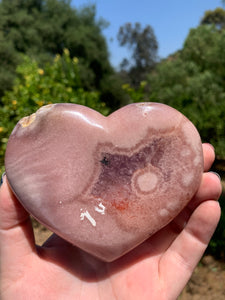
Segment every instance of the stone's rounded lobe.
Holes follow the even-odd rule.
[[[203,161],[201,140],[195,127],[187,118],[173,108],[157,103],[139,103],[129,105],[106,117],[86,107],[72,104],[55,104],[43,107],[34,114],[18,123],[10,136],[6,151],[5,162],[7,176],[12,189],[22,204],[33,216],[60,236],[86,251],[105,261],[112,261],[129,251],[170,222],[184,207],[196,192],[200,183],[203,170]]]

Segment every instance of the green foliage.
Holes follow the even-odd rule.
[[[123,82],[120,76],[118,76],[120,75],[115,73],[108,76],[105,76],[103,80],[101,82],[100,91],[100,99],[108,106],[114,110],[119,109],[120,107],[125,105],[129,103],[129,96],[126,91],[126,90],[123,89]]]
[[[54,103],[70,102],[87,106],[96,110],[105,115],[109,113],[110,109],[104,104],[106,103],[100,101],[100,96],[99,92],[91,91],[86,91],[82,88],[79,76],[79,65],[78,58],[70,58],[70,53],[66,48],[62,56],[56,55],[53,64],[48,63],[42,68],[39,67],[37,62],[26,56],[23,57],[23,63],[18,66],[17,71],[18,75],[12,90],[5,93],[4,97],[2,99],[2,105],[0,108],[0,165],[3,166],[3,157],[9,135],[15,125],[21,118],[34,112],[43,105]]]
[[[17,53],[13,47],[12,43],[11,42],[6,40],[6,39],[2,34],[0,30],[0,104],[1,102],[1,98],[4,93],[4,90],[7,90],[11,88],[13,80],[14,80],[15,72],[15,65],[16,65],[18,61],[18,57]]]
[[[201,25],[210,25],[214,24],[218,29],[224,29],[225,27],[225,10],[219,7],[212,11],[210,10],[206,11],[201,21]]]
[[[195,63],[199,67],[200,71],[208,70],[212,71],[215,75],[220,76],[221,80],[224,80],[223,76],[225,76],[225,66],[224,68],[225,60],[224,50],[225,44],[225,31],[219,31],[216,27],[212,25],[213,26],[200,26],[194,29],[191,29],[187,38],[184,44],[184,47],[181,53],[181,57],[183,61],[191,61]]]
[[[148,101],[148,100],[145,89],[147,82],[142,80],[138,88],[134,88],[129,85],[131,84],[123,84],[122,87],[125,92],[129,95],[129,102],[135,102],[133,103],[139,102],[143,102]]]
[[[80,73],[82,86],[87,89],[99,88],[101,80],[107,75],[113,72],[108,59],[108,51],[106,41],[102,34],[102,30],[107,24],[102,20],[96,22],[96,12],[94,6],[86,7],[80,10],[71,7],[71,1],[65,0],[19,0],[2,0],[0,3],[0,99],[5,90],[12,87],[16,66],[20,63],[18,54],[22,53],[34,58],[41,64],[52,60],[57,53],[62,54],[64,48],[70,49],[71,57],[78,56],[80,64]]]
[[[149,100],[162,102],[176,108],[189,118],[195,125],[199,131],[203,141],[212,143],[216,149],[217,158],[225,158],[225,124],[224,120],[225,110],[225,57],[224,53],[225,45],[225,32],[221,32],[212,26],[201,26],[191,30],[185,42],[184,47],[180,52],[159,63],[155,71],[149,76],[148,83],[150,86],[150,93]]]

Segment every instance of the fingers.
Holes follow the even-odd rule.
[[[218,200],[222,192],[222,187],[220,178],[214,173],[212,172],[208,172],[203,174],[201,183],[199,188],[193,199],[191,201],[188,206],[192,211],[202,202],[209,199],[214,200]]]
[[[178,232],[182,230],[192,213],[196,208],[198,206],[203,202],[208,200],[208,199],[217,201],[221,195],[222,189],[221,183],[219,178],[216,174],[209,172],[203,174],[201,183],[199,188],[197,192],[193,198],[189,203],[185,209],[175,218],[173,222],[176,227],[178,228]]]
[[[157,251],[162,252],[166,251],[171,244],[176,238],[181,231],[183,230],[187,223],[194,210],[202,203],[209,200],[218,200],[222,191],[221,183],[219,178],[213,173],[209,172],[203,174],[201,183],[197,193],[194,197],[189,203],[180,213],[175,219],[149,239],[151,244],[154,244],[154,247]]]
[[[214,149],[212,145],[208,143],[204,143],[202,146],[203,148],[204,164],[204,170],[205,172],[209,170],[211,167],[215,159],[215,153]]]
[[[0,229],[3,230],[7,230],[14,227],[19,223],[22,223],[28,216],[27,212],[22,208],[20,204],[15,198],[8,186],[6,176],[3,177],[3,182],[0,191],[0,208],[1,208],[0,212],[1,216],[0,221]]]
[[[218,202],[209,200],[202,203],[198,206],[190,218],[186,226],[180,234],[161,258],[159,272],[167,289],[175,296],[170,299],[175,299],[180,293],[189,279],[193,271],[203,254],[217,226],[220,216],[220,208]]]
[[[221,180],[217,174],[212,172],[207,172],[202,175],[202,179],[198,190],[195,195],[184,210],[170,223],[172,229],[173,227],[178,234],[182,230],[192,213],[196,208],[199,205],[203,202],[209,200],[207,199],[214,200],[218,200],[221,194],[222,190]],[[204,167],[205,171],[210,168],[215,158],[214,148],[209,144],[203,144],[204,162]]]
[[[4,178],[3,183],[0,189],[0,265],[2,269],[7,270],[12,266],[19,262],[20,264],[23,263],[22,259],[29,254],[35,250],[34,238],[32,226],[28,214],[20,204],[10,190],[5,175]]]
[[[168,235],[167,249],[160,260],[159,268],[159,272],[162,277],[166,288],[173,293],[172,299],[175,299],[180,293],[188,281],[193,271],[203,254],[218,224],[221,212],[219,203],[214,201],[219,199],[222,189],[220,180],[218,176],[211,172],[203,174],[200,186],[197,192],[186,208],[169,224],[167,228],[169,233]],[[204,170],[205,172],[209,170],[215,158],[214,148],[209,144],[203,144],[204,166]]]

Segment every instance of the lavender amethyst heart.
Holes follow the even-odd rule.
[[[169,106],[157,103],[139,103],[126,106],[106,117],[86,107],[73,104],[55,104],[42,107],[34,114],[20,120],[14,129],[9,139],[5,157],[5,164],[8,180],[13,191],[25,208],[38,220],[60,236],[75,245],[101,259],[107,261],[115,260],[138,245],[166,225],[186,206],[197,190],[201,180],[203,169],[203,160],[201,139],[194,125],[182,114]]]

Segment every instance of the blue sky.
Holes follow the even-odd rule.
[[[135,23],[136,22],[140,22],[143,26],[150,25],[153,29],[157,39],[159,46],[158,54],[160,58],[166,57],[170,54],[181,48],[190,29],[191,28],[198,26],[201,18],[206,10],[212,10],[218,7],[222,7],[222,0],[137,0],[73,0],[72,4],[75,8],[79,8],[85,5],[96,4],[97,18],[102,17],[110,23],[109,27],[103,31],[103,33],[107,39],[110,55],[110,60],[114,67],[117,67],[124,57],[129,57],[129,51],[124,47],[120,47],[117,40],[117,34],[120,26],[127,22]]]

